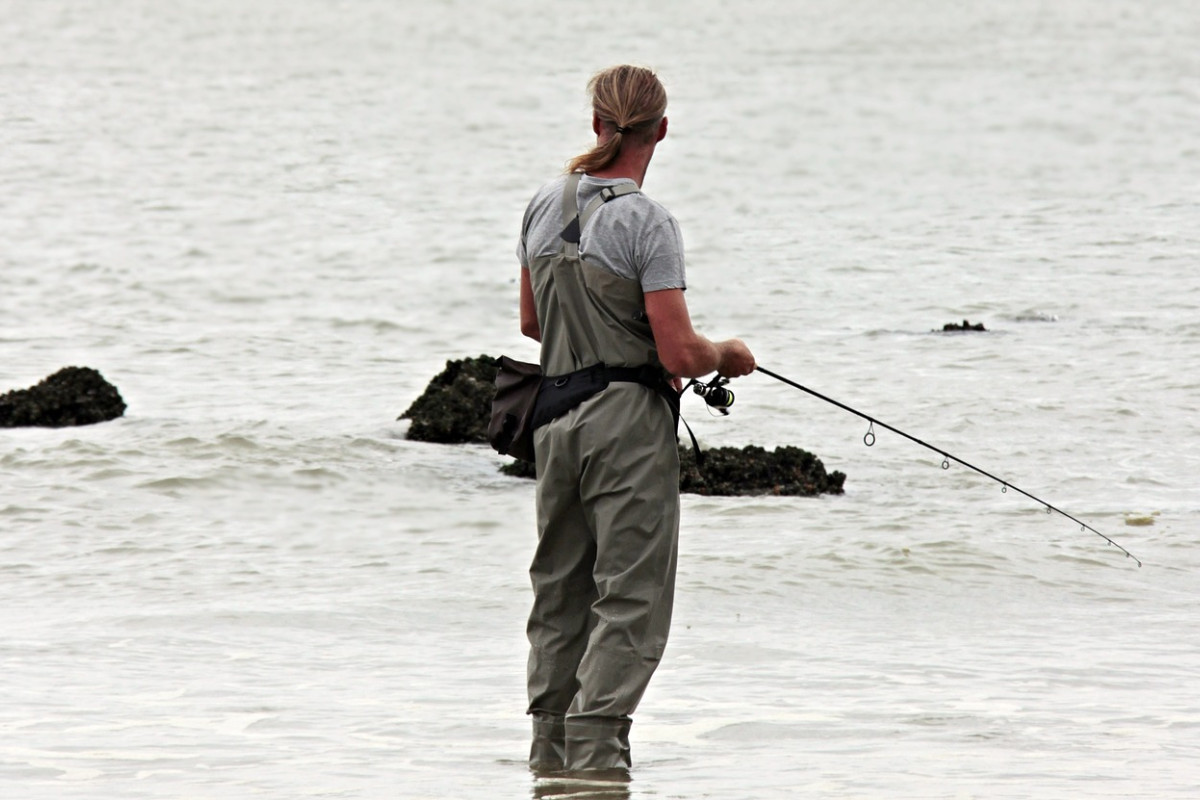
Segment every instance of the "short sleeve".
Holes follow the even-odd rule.
[[[686,289],[684,249],[681,231],[675,219],[669,216],[647,230],[639,242],[639,252],[636,261],[641,265],[640,282],[644,292],[657,291],[667,289]]]

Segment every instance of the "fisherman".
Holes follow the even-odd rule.
[[[535,598],[529,619],[528,712],[534,721],[530,766],[538,770],[629,770],[631,718],[665,649],[673,603],[679,523],[679,465],[676,430],[681,379],[711,374],[737,378],[755,370],[754,355],[738,338],[714,342],[694,331],[685,300],[683,243],[678,223],[666,209],[640,192],[647,168],[668,127],[666,91],[652,70],[622,64],[599,72],[589,81],[596,146],[570,161],[565,173],[539,189],[525,211],[517,253],[521,268],[520,315],[522,334],[541,342],[540,366],[547,377],[537,410],[554,417],[534,430],[538,543],[530,571]],[[563,397],[582,385],[586,399]]]

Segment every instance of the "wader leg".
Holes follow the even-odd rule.
[[[578,670],[579,688],[567,713],[567,769],[628,768],[630,761],[628,738],[630,719],[663,655],[669,631],[675,582],[679,522],[678,457],[670,413],[657,398],[645,394],[660,406],[652,411],[614,406],[621,418],[612,425],[627,428],[628,434],[615,441],[598,433],[585,464],[579,489],[598,539],[593,577],[598,596],[592,606],[595,623]],[[590,430],[603,432],[606,426],[594,424]]]
[[[579,687],[577,672],[594,622],[590,610],[596,595],[592,572],[595,561],[595,543],[575,487],[578,468],[571,457],[563,456],[564,442],[558,441],[552,449],[543,429],[535,432],[538,471],[549,470],[538,481],[537,496],[539,543],[529,572],[535,596],[526,629],[530,645],[527,676],[529,702],[528,713],[533,715],[534,736],[529,765],[545,769],[562,768],[565,744],[563,719]]]

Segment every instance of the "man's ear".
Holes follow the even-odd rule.
[[[665,115],[660,121],[655,142],[660,142],[666,137],[668,126],[668,119]]]

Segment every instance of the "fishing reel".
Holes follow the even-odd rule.
[[[728,409],[733,405],[735,398],[733,392],[726,387],[730,380],[719,375],[706,384],[701,383],[693,378],[685,388],[691,387],[696,395],[701,396],[709,407],[717,409],[722,415],[728,415]]]

